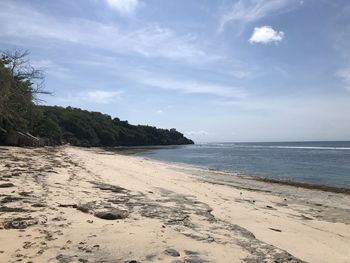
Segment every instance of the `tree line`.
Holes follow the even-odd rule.
[[[31,66],[28,59],[29,51],[17,51],[7,52],[1,52],[0,57],[0,144],[6,144],[10,135],[19,132],[31,135],[45,140],[47,144],[56,145],[67,143],[78,146],[132,146],[193,144],[193,142],[182,134],[174,129],[160,129],[155,127],[143,125],[132,125],[125,121],[97,112],[92,112],[72,107],[44,106],[38,105],[38,95],[43,94],[49,94],[44,88],[44,76],[42,71]]]

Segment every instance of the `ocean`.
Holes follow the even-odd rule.
[[[137,155],[158,160],[189,164],[219,170],[236,172],[240,174],[278,180],[285,180],[313,184],[339,187],[350,188],[350,141],[344,142],[284,142],[228,143],[211,143],[161,148],[143,152]]]

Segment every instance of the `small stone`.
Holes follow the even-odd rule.
[[[102,219],[108,220],[112,220],[123,219],[127,217],[128,215],[127,211],[123,210],[116,209],[113,209],[109,210],[98,212],[95,213],[95,216]]]
[[[90,209],[91,208],[87,205],[77,205],[76,209],[84,213],[88,213]]]
[[[30,206],[39,208],[43,207],[47,207],[45,206],[47,205],[39,203],[35,203]]]
[[[266,208],[271,210],[275,210],[277,209],[269,205],[266,205]]]
[[[179,257],[180,255],[180,253],[174,249],[166,249],[164,252],[165,254],[173,257]]]
[[[216,240],[212,237],[210,235],[207,239],[208,243],[209,241],[210,243],[215,241]]]

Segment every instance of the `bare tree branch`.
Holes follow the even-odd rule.
[[[36,97],[39,95],[49,95],[53,93],[45,90],[45,84],[43,70],[34,68],[30,63],[28,57],[31,53],[27,50],[15,50],[11,51],[7,49],[6,51],[2,51],[0,57],[5,64],[5,65],[10,71],[13,77],[17,80],[30,83],[27,88],[29,89],[28,91],[32,94],[32,98],[34,102],[41,101]]]

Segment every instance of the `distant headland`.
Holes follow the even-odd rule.
[[[38,106],[38,95],[51,93],[44,90],[44,76],[42,71],[31,66],[28,59],[29,51],[15,51],[0,52],[0,79],[1,83],[0,96],[0,145],[31,146],[58,145],[67,143],[77,146],[101,146],[105,147],[124,146],[169,145],[193,144],[193,142],[175,129],[162,129],[145,125],[131,125],[126,121],[122,121],[118,118],[113,118],[109,115],[97,112],[91,112],[77,108],[52,106]]]

